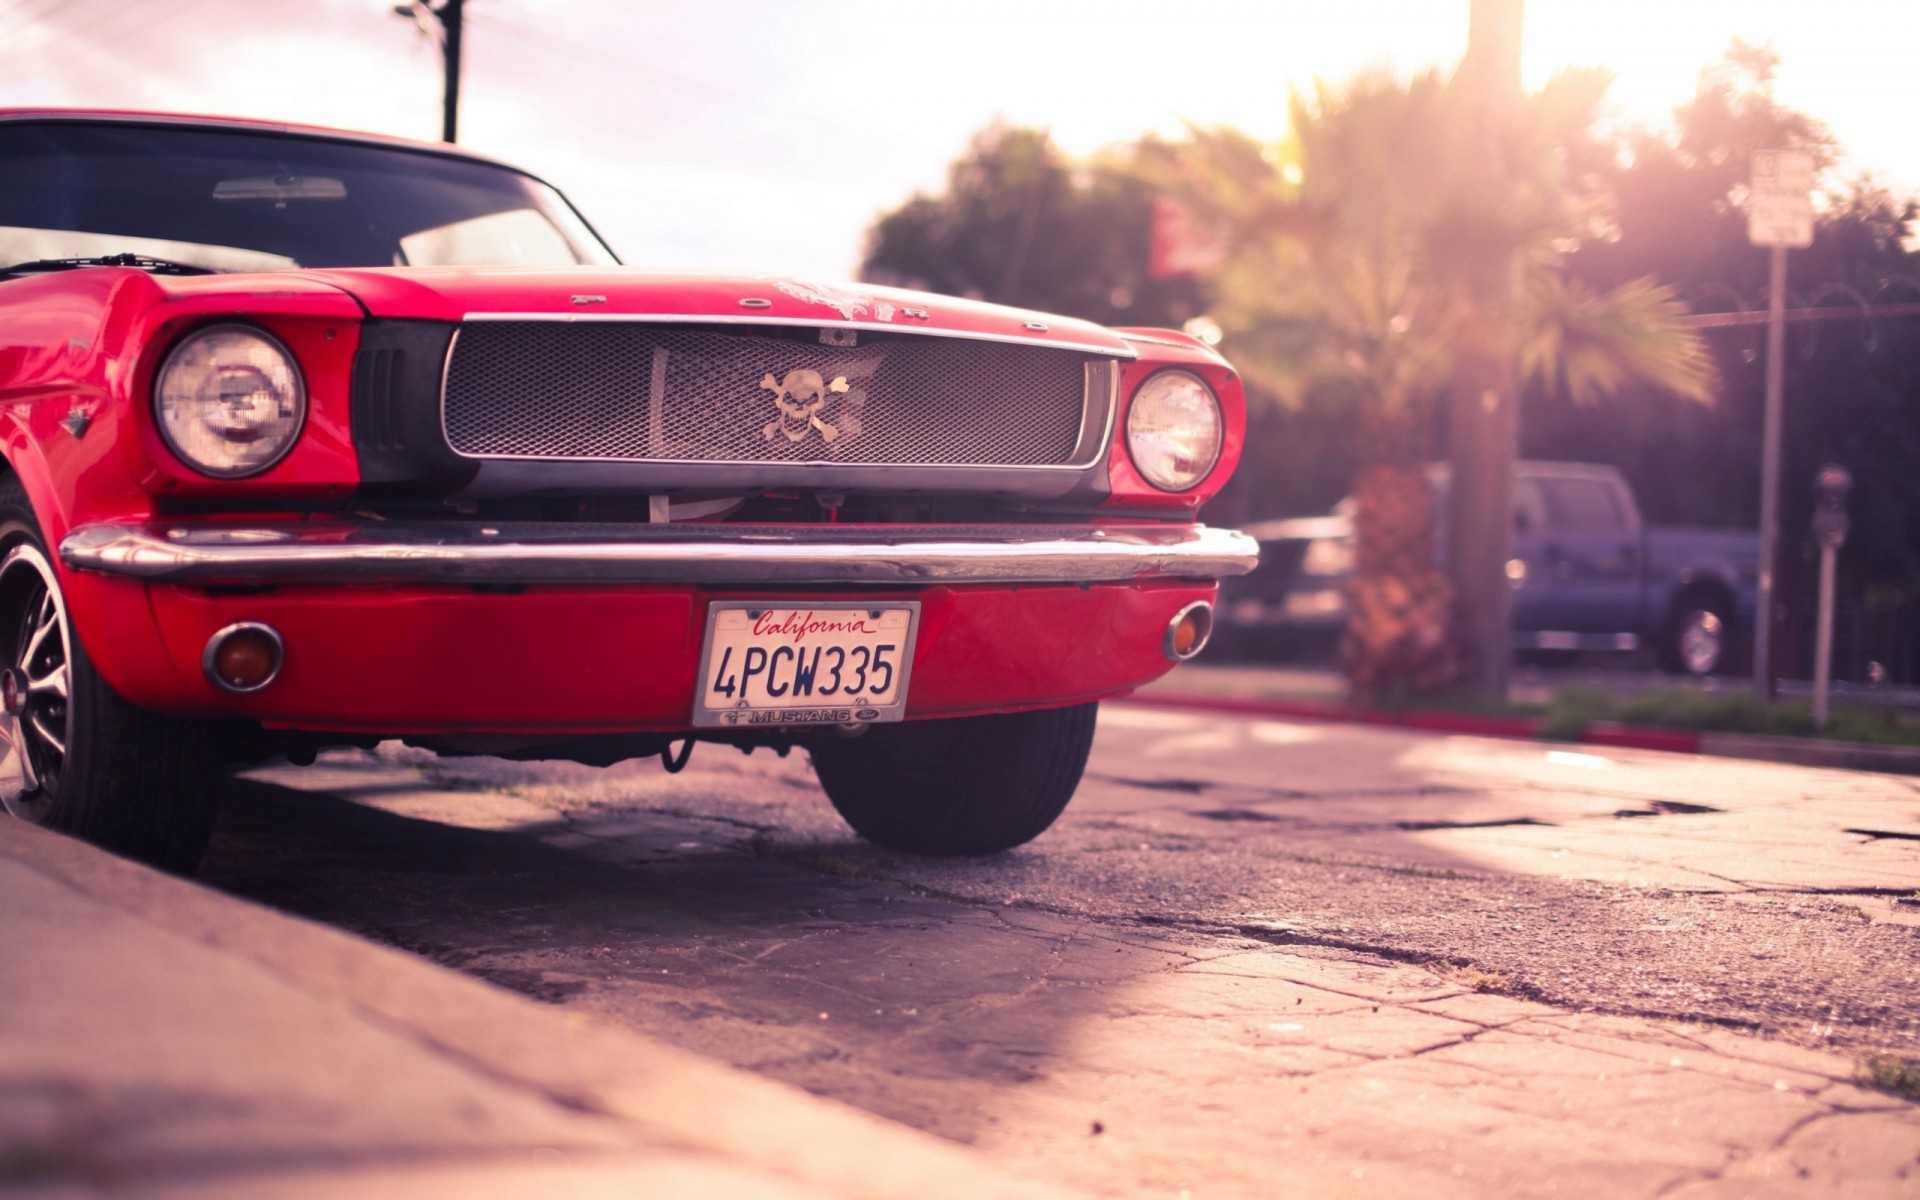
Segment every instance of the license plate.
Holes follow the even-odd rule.
[[[700,684],[691,721],[696,727],[733,727],[902,721],[920,605],[915,601],[885,603],[838,601],[778,607],[761,602],[716,601],[709,606]]]

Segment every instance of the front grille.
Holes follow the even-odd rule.
[[[457,453],[471,457],[693,462],[804,462],[961,466],[1068,466],[1091,461],[1106,419],[1111,365],[1102,357],[1065,350],[914,335],[878,336],[861,331],[863,345],[838,347],[771,336],[634,324],[503,321],[467,323],[456,337],[446,377],[443,412],[448,442]]]

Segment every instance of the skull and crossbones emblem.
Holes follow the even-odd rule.
[[[786,373],[785,378],[777,381],[771,373],[765,375],[760,387],[773,392],[779,416],[764,426],[763,435],[768,441],[782,433],[789,442],[798,442],[807,436],[810,430],[818,430],[823,440],[830,444],[841,436],[841,430],[823,419],[821,412],[834,397],[849,393],[850,386],[845,376],[839,376],[827,383],[819,372],[808,369],[796,369]]]

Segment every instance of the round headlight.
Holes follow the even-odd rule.
[[[1150,484],[1165,491],[1181,491],[1193,487],[1210,473],[1221,453],[1224,425],[1219,402],[1207,384],[1195,374],[1181,370],[1166,370],[1151,377],[1135,394],[1127,420],[1127,445],[1135,466]]]
[[[201,330],[176,345],[161,368],[155,383],[155,405],[160,429],[169,447],[189,466],[212,477],[239,478],[269,469],[288,452],[300,432],[307,408],[303,381],[291,354],[273,337],[250,326],[224,325]]]

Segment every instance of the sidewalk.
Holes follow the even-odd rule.
[[[1344,680],[1332,669],[1199,662],[1188,663],[1132,694],[1135,699],[1159,706],[1411,728],[1439,732],[1531,740],[1540,739],[1540,723],[1536,718],[1417,710],[1400,712],[1355,707],[1346,701]],[[1818,739],[1669,729],[1596,722],[1588,727],[1579,741],[1583,744],[1735,758],[1809,766],[1920,775],[1920,747],[1883,746]]]
[[[1059,1189],[1010,1180],[970,1150],[486,985],[404,954],[141,868],[9,818],[0,827],[0,1193],[188,1197],[536,1197],[947,1198],[1064,1196]]]
[[[980,1154],[372,944],[123,862],[17,822],[0,823],[0,1193],[170,1197],[492,1197],[964,1198],[1066,1196],[1066,1190],[1014,1178]],[[1854,1085],[1851,1059],[1690,1024],[1596,1017],[1480,990],[1474,978],[1441,979],[1422,966],[1331,961],[1290,952],[1288,927],[1247,928],[1241,941],[1200,956],[1076,935],[1066,974],[1101,979],[1134,960],[1166,958],[1131,985],[1087,989],[1080,1036],[1001,1103],[1001,1154],[1033,1175],[1073,1176],[1061,1163],[1020,1158],[1020,1139],[1067,1127],[1085,1136],[1089,1111],[1112,1126],[1088,1154],[1126,1155],[1136,1131],[1193,1127],[1188,1153],[1258,1165],[1229,1194],[1317,1196],[1649,1195],[1665,1179],[1684,1197],[1910,1194],[1920,1122],[1912,1103]],[[967,1017],[946,1027],[968,1043],[1009,1037],[1005,965],[979,971]],[[1189,1063],[1216,1072],[1208,1103],[1245,1116],[1230,1125],[1196,1109],[1179,1076]],[[1133,1174],[1122,1188],[1094,1172],[1082,1182],[1111,1195],[1172,1195]],[[996,907],[993,920],[1078,927],[1082,922]],[[1094,1108],[1080,1086],[1093,1076],[1125,1081]],[[905,892],[899,898],[927,910],[957,902]]]

